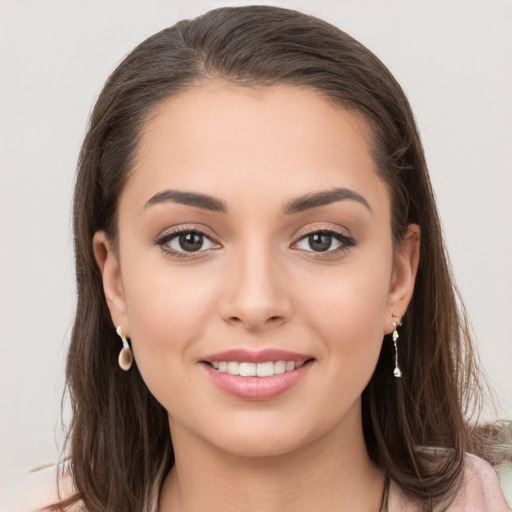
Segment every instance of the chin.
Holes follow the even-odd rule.
[[[215,440],[217,448],[236,457],[259,458],[279,457],[296,452],[313,440],[303,434],[296,433],[292,436],[284,432],[276,432],[275,429],[271,432],[261,431],[251,433],[231,432],[224,438]]]
[[[353,415],[348,412],[353,408],[349,407],[347,411],[330,411],[333,415],[325,416],[319,421],[317,410],[303,405],[302,409],[297,408],[293,411],[286,411],[274,409],[263,411],[237,411],[231,415],[227,414],[222,415],[203,424],[208,425],[207,429],[196,430],[195,435],[214,448],[232,456],[258,458],[278,457],[303,451],[307,446],[326,446],[331,447],[341,438],[346,436],[351,437],[354,429],[360,429],[360,424],[355,417],[360,418],[359,409],[355,406]],[[354,416],[357,421],[342,421]]]

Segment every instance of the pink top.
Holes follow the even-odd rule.
[[[449,512],[510,512],[496,473],[492,466],[481,458],[467,453],[465,463],[465,472],[463,486],[451,504],[445,510]],[[391,482],[389,492],[387,505],[382,512],[421,512],[421,508],[411,503],[409,499],[404,496],[397,485]]]
[[[496,473],[492,466],[485,461],[469,453],[466,457],[464,482],[462,488],[446,511],[451,512],[510,512]],[[31,474],[24,484],[12,490],[14,499],[8,502],[4,500],[0,505],[0,512],[35,512],[44,510],[44,507],[56,501],[57,497],[55,486],[56,478],[56,466],[50,466],[46,468]],[[420,508],[409,500],[395,483],[391,482],[387,499],[381,512],[421,512]],[[71,478],[69,476],[64,479],[62,489],[64,496],[72,492]],[[73,508],[70,512],[78,512],[79,506]]]

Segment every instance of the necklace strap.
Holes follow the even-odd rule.
[[[385,478],[384,488],[382,502],[380,510],[380,512],[388,512],[388,497],[390,484],[390,480],[388,475],[386,471]]]

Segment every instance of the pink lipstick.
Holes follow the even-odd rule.
[[[240,349],[236,349],[209,355],[201,361],[210,377],[221,390],[236,397],[249,400],[266,400],[274,398],[289,390],[303,378],[311,367],[314,360],[313,356],[274,349],[268,349],[256,352]]]

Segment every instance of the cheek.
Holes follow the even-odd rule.
[[[359,260],[357,264],[342,266],[327,279],[322,280],[322,286],[304,288],[299,295],[305,298],[302,303],[303,315],[313,330],[322,340],[328,356],[329,365],[344,369],[343,374],[352,377],[360,375],[363,380],[370,378],[379,355],[384,333],[384,327],[388,313],[388,298],[391,274],[391,256],[384,255],[376,262]]]
[[[139,265],[133,257],[133,261],[123,267],[123,278],[132,347],[138,367],[148,387],[157,398],[163,395],[161,387],[165,384],[168,393],[174,382],[182,382],[179,377],[185,378],[185,364],[190,361],[193,348],[197,340],[201,339],[206,321],[212,314],[212,302],[208,294],[208,283],[201,280],[187,278],[187,272],[173,272],[169,265],[158,263]],[[169,379],[170,374],[179,378]]]

